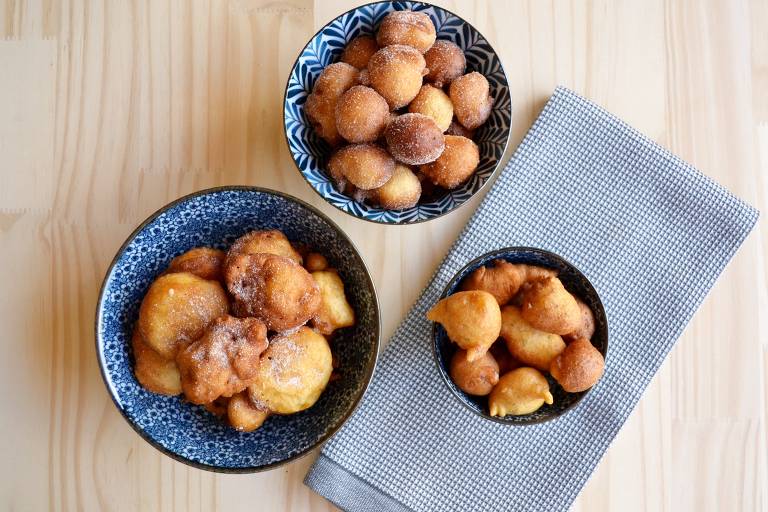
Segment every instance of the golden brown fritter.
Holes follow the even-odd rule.
[[[490,87],[486,78],[478,72],[471,72],[452,81],[449,88],[449,95],[454,107],[454,112],[459,122],[466,128],[472,130],[477,128],[487,121],[492,111],[493,99],[490,94]]]
[[[421,53],[425,52],[436,42],[436,29],[431,19],[426,13],[403,10],[391,12],[384,17],[378,29],[377,36],[378,46],[383,47],[394,45],[407,45],[416,49]]]
[[[227,254],[228,258],[242,254],[258,254],[262,253],[278,255],[288,258],[300,265],[302,264],[302,256],[292,245],[285,235],[280,230],[257,230],[249,232],[235,240]],[[229,263],[225,260],[225,266]]]
[[[556,272],[550,269],[519,263],[510,263],[502,259],[496,259],[489,265],[481,266],[461,282],[461,290],[483,290],[493,294],[501,306],[508,304],[519,290],[524,283],[541,279],[545,277],[556,277]]]
[[[603,374],[605,362],[603,356],[592,344],[588,339],[580,338],[570,343],[565,349],[551,364],[550,373],[566,392],[579,392],[587,390],[597,383]]]
[[[461,348],[467,351],[467,359],[471,362],[483,356],[499,336],[501,328],[501,313],[498,304],[492,295],[484,291],[466,291],[455,293],[439,301],[427,314],[428,319],[439,323],[444,327],[449,338]]]
[[[368,65],[368,79],[371,85],[387,102],[390,108],[394,110],[408,105],[418,93],[422,85],[423,77],[427,72],[423,55],[412,47],[401,45],[392,45],[378,50],[370,59]]]
[[[490,416],[502,417],[508,415],[520,415],[529,414],[539,409],[544,403],[553,404],[553,398],[546,378],[537,370],[533,368],[523,367],[504,374],[494,388],[489,397]]]
[[[326,258],[322,254],[315,252],[309,252],[305,257],[304,265],[307,271],[312,272],[324,270],[328,268],[328,262]]]
[[[207,247],[196,247],[174,258],[167,268],[166,273],[188,272],[204,279],[219,281],[222,277],[222,271],[225,254],[223,251]]]
[[[335,110],[338,99],[347,89],[357,84],[359,77],[359,72],[354,66],[341,62],[328,65],[322,72],[315,84],[312,92],[307,98],[304,109],[305,115],[317,134],[333,146],[338,145],[342,140],[336,128]]]
[[[567,291],[557,277],[549,277],[532,283],[523,290],[521,311],[524,319],[532,326],[540,330],[551,333],[564,335],[575,331],[581,325],[582,313],[574,296]]]
[[[337,184],[342,186],[349,182],[357,188],[363,190],[370,190],[382,186],[392,177],[395,166],[395,161],[385,150],[373,144],[353,144],[340,149],[332,155],[328,165],[328,172]]]
[[[138,329],[133,329],[132,344],[135,361],[135,375],[140,384],[146,389],[154,393],[171,396],[177,395],[182,392],[179,370],[174,360],[166,360],[149,347],[142,339]]]
[[[502,318],[501,336],[505,341],[508,351],[517,360],[526,365],[532,366],[543,371],[548,371],[551,363],[565,348],[565,343],[559,335],[548,333],[532,327],[522,316],[519,308],[510,305],[502,308],[501,314]]]
[[[440,156],[445,148],[445,139],[440,129],[432,118],[422,114],[414,113],[408,113],[399,116],[390,122],[385,131],[385,136],[389,153],[398,161],[410,165],[419,165],[432,162]]]
[[[269,411],[265,409],[261,409],[251,402],[247,391],[242,391],[232,396],[228,403],[227,410],[228,420],[231,426],[237,430],[244,432],[250,432],[260,428],[269,415]]]
[[[471,395],[484,396],[489,394],[499,379],[499,365],[489,351],[474,361],[467,361],[467,352],[463,350],[457,350],[454,354],[450,362],[449,369],[449,374],[455,385],[465,392]]]
[[[455,189],[468,180],[475,172],[479,163],[480,154],[478,146],[470,139],[460,136],[444,135],[444,149],[436,160],[421,166],[420,171],[434,184],[447,189]]]
[[[321,334],[330,335],[337,329],[354,325],[355,321],[355,313],[346,298],[343,282],[335,270],[313,271],[312,276],[319,287],[322,299],[317,312],[312,319],[312,324]]]
[[[398,163],[395,167],[393,177],[382,186],[371,191],[371,199],[380,206],[386,209],[397,210],[411,208],[417,204],[421,196],[422,189],[420,180],[409,167]]]
[[[440,130],[444,133],[449,127],[453,118],[453,106],[449,97],[441,89],[425,84],[421,88],[417,95],[408,106],[408,112],[422,114],[432,118]]]
[[[365,69],[371,57],[379,48],[374,37],[363,35],[355,38],[350,41],[345,48],[341,57],[341,61],[351,65],[361,70]]]
[[[357,85],[344,92],[339,99],[336,106],[335,115],[337,130],[344,139],[352,143],[373,142],[380,138],[390,119],[389,107],[385,99],[372,88],[361,85]]]
[[[424,54],[426,65],[429,71],[426,77],[428,81],[432,82],[435,86],[440,88],[451,83],[455,79],[463,75],[466,67],[466,61],[465,56],[461,49],[453,42],[446,40],[436,40],[432,47]]]
[[[595,331],[595,321],[593,313],[589,306],[577,298],[576,300],[581,313],[581,319],[578,328],[563,337],[568,341],[573,341],[577,339],[582,338],[589,340],[591,339]]]

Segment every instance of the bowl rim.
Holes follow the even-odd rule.
[[[120,246],[106,271],[101,285],[95,310],[94,339],[99,371],[110,398],[122,417],[141,438],[156,449],[175,460],[195,468],[218,473],[240,474],[253,473],[271,470],[304,457],[333,437],[358,409],[370,385],[378,363],[378,356],[381,346],[381,311],[377,291],[369,269],[358,248],[350,238],[336,223],[314,206],[300,199],[286,193],[262,187],[230,185],[207,188],[180,197],[158,209],[137,226]],[[259,466],[233,467],[217,466],[196,461],[183,456],[163,446],[152,438],[130,418],[119,403],[109,382],[102,347],[104,343],[100,334],[102,323],[105,290],[117,263],[126,249],[143,229],[161,215],[179,204],[196,197],[214,194],[221,192],[256,192],[277,196],[295,203],[307,209],[329,224],[336,232],[350,244],[355,256],[362,266],[371,290],[374,304],[375,324],[374,328],[375,338],[374,354],[367,366],[365,374],[365,381],[359,393],[355,396],[351,407],[337,424],[310,446],[286,459]]]
[[[593,292],[596,302],[597,311],[593,310],[593,314],[603,318],[605,345],[603,356],[607,361],[609,349],[609,331],[607,317],[602,301],[594,286],[581,270],[563,257],[553,252],[539,248],[527,246],[510,246],[486,252],[474,258],[458,270],[443,289],[440,296],[440,300],[448,296],[449,291],[458,283],[457,281],[466,271],[484,260],[488,260],[510,254],[523,252],[534,253],[556,261],[567,267],[583,280]],[[460,393],[462,393],[452,381],[448,373],[442,364],[438,344],[438,322],[432,322],[432,349],[433,359],[444,383],[462,406],[485,419],[500,424],[516,427],[523,427],[545,423],[560,418],[572,410],[593,390],[594,386],[581,393],[569,405],[552,415],[546,417],[517,422],[506,421],[503,417],[497,417],[491,416],[485,412],[476,410],[468,405]]]
[[[470,202],[472,198],[483,192],[490,183],[494,182],[503,167],[504,157],[510,144],[512,133],[512,126],[511,122],[513,111],[511,97],[511,90],[508,94],[510,98],[509,106],[510,124],[499,160],[495,164],[494,169],[482,185],[463,202],[454,208],[431,217],[405,222],[391,222],[363,217],[350,212],[332,203],[311,185],[301,170],[297,161],[292,152],[286,127],[286,106],[288,98],[288,91],[291,78],[303,53],[316,37],[331,23],[341,17],[364,7],[379,4],[393,4],[392,0],[378,0],[359,5],[347,10],[325,22],[309,39],[298,53],[291,67],[286,80],[284,92],[282,118],[283,132],[285,143],[294,166],[307,186],[327,203],[345,214],[357,219],[380,225],[391,225],[398,226],[419,224],[440,218],[458,210]],[[442,10],[457,18],[467,25],[486,41],[498,60],[500,69],[509,90],[509,80],[500,55],[490,43],[489,39],[474,26],[463,17],[444,7],[419,0],[409,0],[409,1]]]

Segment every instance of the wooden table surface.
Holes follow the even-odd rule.
[[[6,444],[0,474],[0,508],[24,510],[332,510],[332,506],[301,483],[314,455],[273,471],[251,475],[217,475],[176,463],[138,438],[109,400],[97,368],[93,337],[94,308],[101,279],[116,249],[141,220],[171,200],[198,189],[227,184],[261,185],[290,193],[314,204],[340,224],[360,246],[380,292],[384,338],[389,337],[478,203],[430,223],[396,228],[371,225],[345,215],[321,201],[296,172],[283,140],[281,110],[285,81],[296,54],[320,25],[357,3],[349,0],[272,2],[257,0],[205,1],[3,0],[0,4],[0,263],[2,346],[0,436]],[[564,84],[609,109],[761,210],[768,210],[768,6],[767,0],[614,2],[468,1],[437,1],[472,22],[498,50],[508,71],[514,105],[513,138],[510,150],[514,149],[557,84]],[[574,510],[768,510],[766,427],[767,305],[766,248],[761,222],[723,274],[577,500]]]

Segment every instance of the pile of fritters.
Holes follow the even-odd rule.
[[[449,374],[456,385],[466,393],[477,396],[487,396],[490,416],[523,415],[537,411],[544,403],[553,404],[553,397],[548,382],[542,372],[549,372],[565,392],[580,392],[589,389],[601,378],[604,368],[604,356],[590,343],[596,326],[591,308],[566,290],[554,270],[523,264],[515,264],[499,259],[474,271],[461,284],[461,290],[438,302],[427,314],[427,318],[441,324],[449,337],[458,347],[450,362]]]
[[[334,363],[328,339],[338,329],[355,325],[354,310],[347,301],[343,283],[337,271],[331,268],[323,254],[295,248],[281,231],[251,231],[234,242],[227,253],[207,247],[195,248],[173,259],[164,273],[153,282],[143,300],[132,339],[136,379],[149,391],[165,395],[183,395],[190,402],[202,405],[209,411],[228,420],[237,430],[251,431],[260,427],[270,414],[290,414],[312,407],[331,380]]]

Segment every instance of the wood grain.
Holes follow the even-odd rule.
[[[0,471],[0,502],[3,508],[25,510],[333,510],[332,506],[300,483],[314,455],[271,472],[253,475],[213,475],[172,461],[141,441],[114,409],[101,382],[93,348],[92,318],[100,281],[117,247],[142,219],[172,199],[202,188],[226,184],[252,184],[284,190],[312,203],[336,220],[359,245],[380,292],[385,338],[391,334],[478,203],[479,197],[452,215],[421,225],[397,228],[370,225],[341,214],[317,197],[295,171],[282,136],[281,107],[285,80],[297,53],[319,26],[359,2],[352,0],[270,2],[262,0],[131,1],[87,0],[1,0],[0,9],[0,220],[3,347],[0,382],[5,410],[0,416],[0,433],[10,447]],[[511,154],[556,85],[563,84],[599,103],[762,210],[768,207],[768,4],[764,0],[571,2],[489,0],[436,2],[465,17],[493,43],[508,71],[515,110]],[[768,431],[766,427],[768,351],[768,245],[761,222],[717,283],[574,505],[575,510],[768,510]]]

